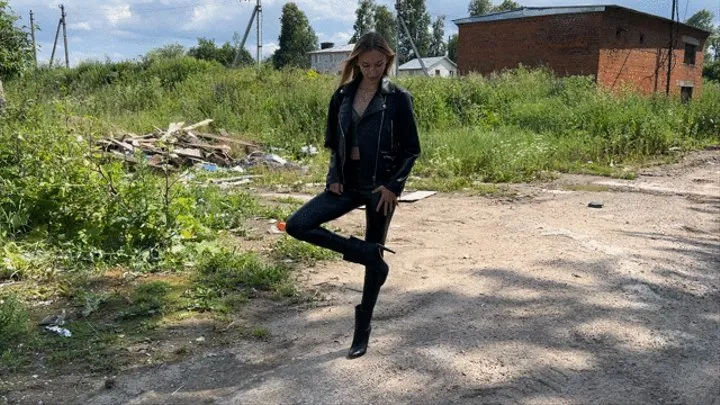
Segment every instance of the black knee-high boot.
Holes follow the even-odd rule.
[[[369,242],[351,236],[347,241],[347,249],[344,250],[344,260],[360,264],[367,266],[375,271],[378,277],[379,284],[383,285],[389,273],[389,266],[384,260],[383,255],[383,251],[395,252],[381,244]]]
[[[355,306],[355,329],[352,343],[347,357],[351,359],[359,357],[365,354],[367,350],[371,329],[371,321],[372,313],[363,309],[361,305]]]

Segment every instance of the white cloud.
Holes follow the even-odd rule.
[[[68,27],[73,30],[86,31],[92,30],[91,29],[91,25],[87,22],[82,22],[78,23],[74,23],[69,25]]]
[[[339,32],[335,32],[329,35],[325,33],[319,32],[316,35],[318,36],[319,42],[332,42],[337,45],[343,44],[347,44],[352,36],[354,31],[341,31]]]
[[[119,23],[124,22],[129,20],[134,16],[131,10],[129,4],[120,4],[122,5],[110,6],[104,6],[105,17],[111,25],[116,25]]]
[[[232,7],[223,6],[219,3],[209,2],[207,4],[199,5],[193,8],[189,22],[183,26],[183,30],[187,31],[196,30],[201,30],[209,28],[215,28],[217,24],[223,21],[233,20],[237,18],[238,13],[243,12],[250,12],[247,7],[239,8],[233,5]]]
[[[299,9],[305,13],[309,20],[313,21],[326,20],[331,20],[343,22],[354,22],[355,18],[355,10],[357,7],[357,0],[294,0]],[[263,5],[274,5],[277,3],[285,3],[285,1],[269,0],[265,0]]]
[[[276,43],[272,42],[273,43],[269,43],[263,44],[262,53],[262,58],[265,59],[271,56],[279,47],[280,46]],[[251,53],[254,57],[255,53],[254,48],[252,51],[251,49]]]

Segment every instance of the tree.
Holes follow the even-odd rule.
[[[374,18],[375,22],[375,32],[384,37],[392,49],[397,49],[396,38],[397,26],[395,17],[388,7],[384,5],[375,7],[375,14]]]
[[[711,61],[719,56],[718,47],[720,44],[720,40],[713,24],[714,18],[714,14],[706,9],[704,9],[697,12],[685,21],[685,23],[696,28],[711,32],[713,32],[705,43],[704,52],[705,50],[706,60]],[[713,52],[711,53],[708,49],[713,46]],[[719,26],[717,30],[720,30]]]
[[[32,65],[33,61],[33,55],[32,44],[26,30],[28,28],[23,26],[19,27],[15,24],[20,18],[16,15],[8,5],[8,1],[0,0],[0,79],[15,76],[21,73]]]
[[[494,6],[493,5],[490,0],[471,0],[468,7],[468,12],[472,18],[472,16],[479,16],[495,12],[509,11],[515,9],[522,8],[522,6],[516,2],[511,0],[504,0],[500,5]]]
[[[415,55],[410,40],[405,32],[401,28],[400,42],[398,45],[398,59],[401,64],[406,62],[414,57],[422,57],[427,55],[431,41],[431,36],[429,30],[431,22],[430,16],[426,9],[424,0],[398,0],[396,4],[398,16],[404,21],[408,31],[418,51],[419,55]]]
[[[720,26],[718,26],[715,31],[714,34],[709,37],[707,41],[709,44],[713,51],[709,58],[706,59],[708,62],[712,60],[716,62],[720,62]]]
[[[178,43],[173,43],[148,51],[143,58],[147,61],[151,61],[167,59],[173,59],[181,57],[185,55],[185,50],[184,46]]]
[[[244,48],[240,49],[240,54],[238,64],[238,66],[245,66],[254,64],[256,62],[248,50]],[[233,61],[231,61],[231,67],[234,60],[234,56],[241,44],[242,40],[238,32],[234,32],[233,37]]]
[[[428,56],[444,56],[446,53],[446,45],[444,41],[444,26],[445,16],[439,16],[433,24],[433,32],[432,41],[429,49]]]
[[[233,45],[229,42],[225,42],[221,47],[216,46],[214,39],[198,38],[198,45],[189,49],[188,55],[200,60],[215,61],[226,67],[232,67],[234,60],[236,50],[238,45]],[[249,52],[245,49],[241,49],[240,64],[243,65],[248,65],[253,63],[253,59]],[[234,39],[237,44],[238,41],[237,34],[236,32]]]
[[[453,62],[457,63],[457,52],[458,38],[458,34],[454,34],[449,38],[447,47],[448,49],[448,56]]]
[[[493,8],[493,11],[497,12],[504,11],[509,11],[517,9],[522,8],[522,6],[516,2],[511,0],[504,0],[501,4]]]
[[[363,35],[368,32],[372,31],[375,26],[374,16],[375,12],[375,5],[373,0],[359,0],[359,4],[356,10],[356,20],[353,26],[354,30],[354,33],[350,40],[350,43],[354,43]]]
[[[706,9],[703,9],[694,14],[689,18],[685,22],[686,24],[694,27],[700,29],[711,32],[715,31],[714,30],[714,23],[713,25],[714,18],[714,14]]]
[[[274,54],[272,58],[274,66],[279,69],[288,66],[306,68],[310,68],[310,61],[307,52],[317,49],[318,39],[310,25],[306,15],[299,9],[295,3],[289,2],[284,5],[282,9],[281,22],[281,30],[279,38],[279,48]]]
[[[491,12],[493,8],[492,4],[490,0],[471,0],[468,7],[468,12],[471,17],[483,15],[487,14]]]
[[[709,63],[704,66],[703,73],[703,77],[707,78],[707,79],[715,81],[720,82],[720,60],[716,60],[715,62]]]

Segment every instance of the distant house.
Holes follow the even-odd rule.
[[[589,75],[594,77],[597,83],[607,88],[616,89],[628,86],[646,94],[666,91],[668,68],[671,65],[670,92],[688,99],[701,92],[705,42],[710,33],[684,24],[624,7],[593,5],[594,6],[529,7],[503,12],[454,20],[459,29],[457,57],[460,74],[473,72],[488,74],[523,65],[530,67],[546,66],[560,76],[575,75]],[[672,37],[672,64],[667,62]]]
[[[430,76],[445,77],[452,77],[457,75],[457,65],[446,56],[442,56],[438,57],[433,57],[421,58]],[[419,60],[415,58],[398,67],[398,75],[425,75]]]
[[[321,49],[319,50],[308,52],[311,63],[311,69],[321,73],[341,74],[342,68],[342,64],[351,54],[355,44],[351,44],[336,46],[330,42],[321,43]],[[390,74],[394,74],[394,63],[390,70]]]
[[[308,52],[311,63],[311,68],[316,71],[322,73],[326,73],[337,74],[341,73],[342,66],[341,65],[344,60],[348,58],[354,48],[354,44],[343,45],[335,47],[333,43],[327,42],[321,44],[321,49],[319,50]]]

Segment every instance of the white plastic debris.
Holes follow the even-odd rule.
[[[57,326],[46,326],[45,329],[49,331],[53,332],[65,337],[71,337],[72,335],[70,331],[68,329]]]
[[[281,165],[285,165],[289,162],[287,160],[275,154],[267,154],[265,157],[267,161],[276,163]]]
[[[314,155],[318,154],[318,148],[312,145],[306,145],[308,146],[304,146],[301,148],[301,152],[307,155]]]

